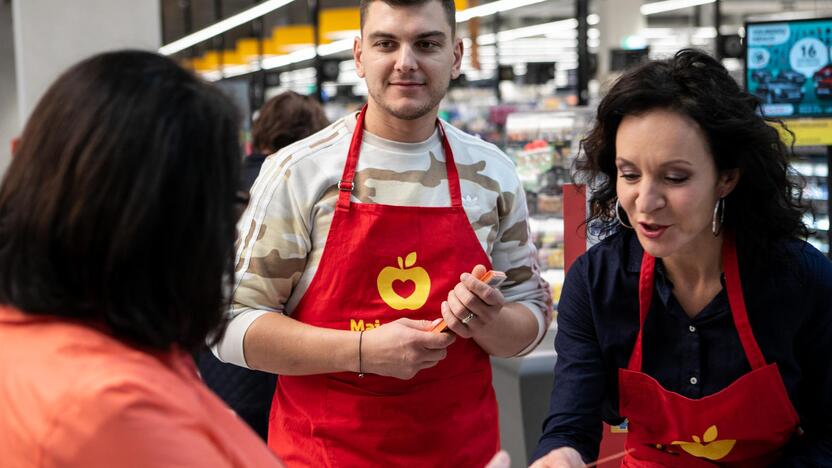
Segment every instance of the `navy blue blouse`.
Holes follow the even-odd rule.
[[[550,412],[544,423],[543,432],[533,459],[541,457],[556,448],[567,446],[576,448],[587,462],[597,458],[602,431],[601,420],[616,425],[624,421],[618,413],[618,369],[626,366],[634,345],[639,326],[637,285],[643,250],[632,230],[609,236],[578,259],[567,273],[558,307],[554,385],[550,400]],[[789,395],[801,419],[804,437],[794,437],[781,461],[786,466],[832,466],[832,263],[812,246],[799,240],[784,243],[790,261],[766,268],[751,269],[743,260],[742,241],[738,239],[740,271],[750,324],[766,361],[777,363]],[[700,398],[717,392],[751,370],[734,325],[724,288],[695,318],[689,318],[673,296],[673,287],[659,259],[656,263],[654,300],[644,326],[643,371],[656,379],[665,388],[691,398]]]

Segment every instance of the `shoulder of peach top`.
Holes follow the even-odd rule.
[[[201,382],[195,362],[191,354],[177,346],[174,346],[168,350],[162,351],[152,351],[148,353],[153,356],[161,362],[166,367],[181,377],[191,380],[196,380]]]
[[[18,309],[14,307],[6,305],[0,305],[0,322],[23,322],[31,320],[35,317],[29,314],[25,314]]]
[[[179,350],[155,352],[131,347],[117,341],[110,343],[104,343],[96,349],[90,349],[74,358],[79,363],[67,363],[82,374],[68,390],[68,400],[76,399],[98,401],[104,398],[109,398],[110,410],[117,412],[120,406],[145,401],[157,408],[164,408],[170,414],[188,414],[193,418],[198,413],[202,397],[200,391],[195,388],[202,384],[192,359],[186,352]]]
[[[80,327],[86,329],[93,329],[106,334],[106,326],[100,323],[96,323],[54,315],[39,313],[27,313],[14,306],[8,305],[0,305],[0,322],[15,323],[46,323],[63,324],[72,327]]]
[[[28,314],[10,306],[0,306],[0,323],[15,324],[8,331],[14,334],[13,343],[23,344],[28,343],[25,353],[31,357],[38,356],[45,362],[63,362],[62,368],[57,372],[80,373],[101,384],[116,383],[122,379],[129,380],[136,376],[140,382],[149,378],[153,380],[164,380],[166,375],[171,379],[191,383],[200,381],[194,360],[189,353],[177,347],[164,350],[156,350],[132,345],[109,334],[103,324],[73,320],[63,317],[41,314]],[[63,361],[71,355],[71,360]]]

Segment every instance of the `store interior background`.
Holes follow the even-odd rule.
[[[662,2],[635,0],[475,0],[457,0],[458,16],[477,11],[483,16],[457,23],[458,34],[465,39],[464,78],[455,82],[441,108],[442,118],[499,146],[513,159],[527,191],[533,238],[538,247],[540,264],[557,298],[563,278],[563,183],[569,182],[569,167],[578,149],[577,142],[591,121],[593,110],[604,90],[623,68],[644,59],[663,58],[686,46],[700,48],[718,56],[741,85],[744,78],[743,41],[745,22],[832,17],[832,0],[677,0]],[[241,143],[247,145],[252,114],[266,99],[286,90],[320,96],[332,121],[361,106],[367,89],[357,76],[351,56],[352,39],[358,32],[357,0],[25,0],[0,0],[0,171],[4,172],[11,157],[11,143],[47,87],[66,67],[96,52],[120,48],[136,48],[164,52],[227,91],[247,117]],[[494,360],[495,384],[500,400],[503,444],[519,462],[533,450],[548,399],[554,355],[551,332],[541,347],[524,359]],[[804,196],[813,209],[806,221],[814,231],[810,241],[829,256],[829,165],[832,145],[797,146],[795,165],[808,182]],[[254,8],[271,10],[218,34],[205,34],[183,47],[178,43]],[[832,49],[832,34],[827,29],[824,41]],[[832,141],[832,118],[825,123]],[[476,60],[472,60],[473,40],[477,42]]]

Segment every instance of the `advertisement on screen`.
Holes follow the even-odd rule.
[[[745,85],[749,92],[759,97],[763,103],[763,113],[768,116],[785,118],[832,117],[832,18],[790,21],[746,23]]]

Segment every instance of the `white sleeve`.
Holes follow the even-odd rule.
[[[507,278],[501,289],[507,302],[516,302],[522,304],[534,314],[538,323],[538,331],[536,339],[528,346],[517,354],[518,356],[529,353],[539,344],[552,321],[552,296],[550,286],[541,276],[537,258],[537,251],[531,239],[525,193],[518,180],[514,192],[500,194],[502,206],[511,206],[508,212],[500,213],[499,230],[492,251],[492,262],[495,269],[506,272]]]
[[[238,223],[238,242],[235,263],[235,284],[232,303],[228,313],[230,319],[225,336],[211,349],[219,360],[247,367],[243,347],[244,337],[250,325],[258,318],[267,313],[284,313],[286,303],[306,266],[307,256],[311,247],[309,220],[310,205],[302,186],[294,187],[300,183],[297,177],[287,177],[291,164],[292,155],[281,152],[267,158],[260,173],[251,190],[251,202]]]

